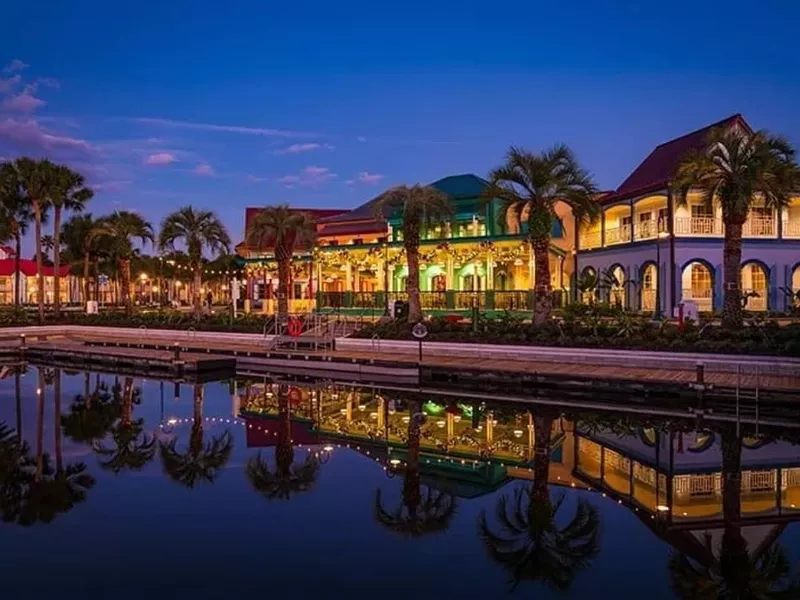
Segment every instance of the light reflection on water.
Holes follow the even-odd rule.
[[[25,374],[7,373],[0,385],[0,421],[21,430],[26,453],[15,452],[12,442],[3,443],[1,557],[9,597],[39,597],[82,591],[95,595],[213,598],[236,592],[289,593],[303,598],[330,593],[391,598],[494,597],[537,593],[542,597],[600,597],[645,591],[652,598],[671,598],[670,586],[712,579],[729,586],[746,585],[719,565],[736,564],[734,571],[757,573],[765,558],[796,560],[800,541],[794,521],[800,502],[800,455],[793,430],[742,427],[695,422],[569,411],[539,406],[513,407],[459,399],[444,404],[416,394],[335,385],[303,386],[244,380],[193,385],[29,367]]]

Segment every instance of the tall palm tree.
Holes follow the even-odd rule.
[[[288,301],[291,272],[291,261],[296,248],[310,248],[316,238],[316,228],[313,218],[307,213],[294,211],[284,204],[274,206],[267,206],[260,210],[247,226],[246,243],[250,246],[261,248],[273,247],[278,267],[278,321],[281,326],[285,326],[288,316]]]
[[[162,222],[159,237],[159,247],[165,251],[175,251],[175,242],[180,240],[185,244],[194,276],[193,295],[195,312],[199,313],[202,308],[201,286],[202,282],[202,256],[204,247],[216,254],[230,251],[231,240],[223,223],[214,212],[197,210],[190,206],[185,206],[167,216]]]
[[[61,423],[65,435],[71,440],[81,443],[92,444],[96,441],[102,440],[120,417],[120,405],[113,401],[112,395],[105,384],[99,384],[93,391],[75,396],[66,415],[62,416]]]
[[[15,159],[14,163],[20,182],[21,188],[27,200],[31,205],[34,217],[34,236],[37,267],[37,289],[38,313],[40,322],[44,320],[44,285],[42,253],[42,225],[57,185],[58,173],[56,165],[48,160],[36,160],[26,157]]]
[[[723,534],[719,549],[710,549],[711,560],[701,560],[678,553],[673,553],[669,561],[669,571],[673,589],[678,597],[683,599],[714,600],[718,598],[747,599],[795,598],[800,597],[800,577],[792,577],[790,564],[783,547],[777,543],[772,544],[757,556],[753,555],[742,532],[741,517],[741,453],[743,438],[734,426],[722,425],[721,437],[722,457]]]
[[[712,207],[715,200],[721,205],[724,228],[723,263],[724,297],[722,325],[731,328],[740,328],[743,323],[743,309],[741,284],[742,229],[757,198],[763,199],[765,207],[778,210],[787,205],[792,195],[800,191],[800,170],[795,159],[795,150],[786,139],[763,131],[753,133],[736,128],[718,128],[709,135],[707,149],[690,152],[682,159],[671,185],[677,193],[678,201],[685,204],[690,191],[697,189],[708,207]]]
[[[117,383],[112,389],[114,400],[120,407],[120,417],[116,424],[111,428],[111,435],[113,446],[107,446],[101,441],[94,441],[93,446],[94,451],[103,458],[100,462],[101,467],[117,474],[125,470],[138,471],[153,459],[156,450],[155,445],[155,437],[144,433],[143,428],[144,423],[143,419],[133,419],[133,404],[140,402],[141,389],[133,386],[133,378],[126,377],[121,388]]]
[[[177,437],[159,444],[161,458],[164,471],[172,480],[188,488],[192,488],[199,482],[214,483],[219,472],[229,460],[233,449],[233,438],[230,431],[226,429],[221,435],[212,437],[208,443],[204,445],[203,408],[203,385],[194,384],[194,416],[188,448],[183,454],[176,449]]]
[[[408,452],[403,484],[402,499],[396,509],[390,511],[383,506],[381,489],[376,490],[375,505],[375,516],[379,523],[391,531],[409,536],[417,536],[444,531],[450,526],[456,510],[455,496],[426,486],[422,493],[420,465],[420,430],[425,418],[421,410],[421,403],[417,400],[409,402],[410,420],[408,426]]]
[[[514,588],[523,580],[539,581],[561,590],[568,590],[578,572],[588,566],[599,551],[599,523],[597,509],[584,500],[579,500],[575,514],[568,524],[562,527],[556,523],[556,516],[564,501],[563,495],[553,503],[548,488],[548,475],[551,452],[551,433],[554,415],[546,412],[534,418],[534,478],[530,487],[521,487],[515,490],[513,498],[503,495],[495,508],[497,524],[491,526],[484,510],[479,517],[479,529],[489,556],[511,574]]]
[[[91,234],[97,226],[97,221],[90,213],[74,215],[64,223],[61,229],[61,237],[65,250],[65,258],[74,265],[81,262],[83,285],[83,299],[85,303],[90,300],[91,278],[91,268],[93,263],[97,263],[101,250],[101,239]],[[96,276],[95,272],[95,287],[96,285]]]
[[[316,480],[320,464],[318,458],[310,452],[300,465],[294,465],[294,449],[291,438],[291,412],[287,386],[280,386],[278,394],[278,432],[275,450],[275,467],[271,468],[261,452],[249,459],[245,469],[246,476],[254,490],[258,492],[268,499],[289,500],[293,494],[310,490]]]
[[[133,243],[133,239],[137,239],[143,244],[154,241],[152,225],[136,213],[125,211],[116,211],[110,215],[97,221],[97,225],[93,231],[91,237],[102,241],[107,247],[109,254],[119,267],[122,300],[126,311],[129,315],[132,309],[131,294],[131,261],[136,252]]]
[[[13,163],[7,162],[0,164],[0,209],[4,226],[15,243],[15,267],[14,300],[15,306],[19,306],[21,299],[21,239],[27,234],[28,228],[34,217],[32,207],[27,197],[23,194],[21,181],[18,172]]]
[[[408,322],[415,323],[423,319],[420,300],[419,271],[419,252],[421,229],[434,223],[450,218],[454,212],[447,196],[435,188],[428,186],[415,185],[413,186],[398,186],[390,189],[376,199],[375,206],[376,217],[383,219],[386,212],[400,213],[402,217],[402,233],[408,268],[407,287],[409,306]]]
[[[82,175],[63,165],[58,165],[56,169],[56,181],[51,199],[54,219],[53,224],[54,300],[54,312],[57,318],[60,311],[60,288],[61,230],[62,211],[70,211],[81,212],[86,204],[93,196],[93,191],[85,185],[85,180]]]
[[[485,197],[500,199],[504,205],[503,215],[511,210],[520,221],[527,214],[527,233],[534,255],[534,324],[541,324],[549,320],[552,308],[551,278],[549,261],[551,234],[556,215],[556,207],[559,202],[567,204],[571,209],[577,222],[594,219],[599,213],[599,207],[595,200],[597,189],[589,172],[582,167],[570,149],[564,145],[557,145],[538,154],[534,154],[518,147],[511,147],[507,153],[505,164],[491,171],[488,176],[490,184],[485,191]]]

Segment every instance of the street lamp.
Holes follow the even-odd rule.
[[[656,239],[656,294],[654,314],[654,319],[660,319],[662,315],[661,299],[662,281],[661,273],[662,273],[660,252],[661,240],[664,239],[669,238],[670,234],[668,232],[658,231]]]
[[[388,253],[388,244],[384,243],[383,247],[384,251],[384,290],[385,294],[384,311],[384,316],[387,317],[391,316],[389,313],[389,276]]]

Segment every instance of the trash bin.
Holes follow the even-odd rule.
[[[394,319],[399,320],[407,320],[409,313],[409,306],[407,301],[395,301],[392,315]]]
[[[96,301],[91,300],[86,302],[86,313],[89,314],[97,314],[98,312],[98,302]]]

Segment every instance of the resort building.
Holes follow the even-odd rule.
[[[6,246],[0,246],[0,304],[14,304],[15,299],[16,273],[16,254],[13,248]],[[20,302],[24,304],[36,304],[38,300],[37,264],[34,259],[21,259],[19,263],[20,281]],[[79,287],[78,278],[69,276],[69,265],[61,265],[60,270],[62,279],[60,289],[61,304],[66,304],[72,301],[78,301]],[[55,271],[53,266],[44,264],[42,270],[44,277],[45,303],[51,305],[54,301],[54,277]]]
[[[741,115],[737,115],[657,146],[616,190],[600,195],[601,215],[596,222],[578,227],[567,205],[558,205],[550,252],[551,283],[556,307],[568,301],[607,301],[634,310],[672,315],[679,304],[691,300],[701,312],[722,308],[722,255],[724,231],[720,205],[704,205],[697,193],[690,193],[685,204],[670,192],[668,184],[682,158],[691,150],[703,150],[710,130],[720,126],[752,131]],[[520,219],[499,200],[485,198],[486,181],[474,174],[448,176],[429,184],[449,197],[454,211],[452,219],[423,229],[420,253],[422,304],[428,310],[463,310],[475,306],[487,310],[532,309],[533,255],[526,238],[526,214]],[[294,261],[290,291],[292,310],[299,312],[312,308],[383,309],[389,299],[404,298],[408,271],[402,243],[402,222],[398,213],[376,214],[376,198],[352,210],[307,210],[318,220],[318,242],[315,248],[301,249]],[[800,291],[800,196],[778,212],[757,203],[743,229],[742,287],[748,295],[748,311],[785,311],[793,308],[792,292]],[[245,261],[248,278],[246,297],[267,310],[277,287],[277,270],[271,248],[250,248],[242,244],[236,250]],[[248,208],[246,224],[259,209]]]

